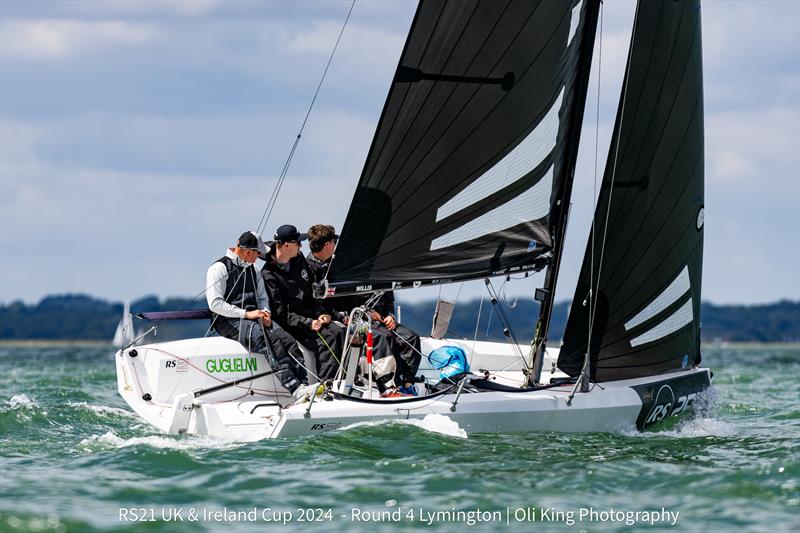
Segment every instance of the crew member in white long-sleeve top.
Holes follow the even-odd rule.
[[[302,394],[307,383],[305,370],[299,365],[304,359],[291,335],[272,322],[268,296],[261,276],[253,266],[259,254],[266,251],[263,241],[254,232],[248,231],[240,236],[235,246],[227,250],[226,254],[209,267],[206,280],[206,295],[209,308],[212,313],[212,327],[219,335],[241,342],[250,352],[263,353],[282,384],[291,394]]]

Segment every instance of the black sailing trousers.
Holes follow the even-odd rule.
[[[375,358],[379,359],[391,355],[395,356],[398,378],[396,382],[401,385],[405,383],[414,383],[421,359],[419,335],[410,329],[400,324],[396,325],[395,329],[391,331],[378,321],[372,321],[371,327],[373,331]]]
[[[319,335],[309,328],[305,330],[292,329],[291,334],[306,348],[314,353],[318,376],[321,383],[334,378],[338,370],[344,345],[345,329],[336,323],[331,322],[323,325],[319,331]]]

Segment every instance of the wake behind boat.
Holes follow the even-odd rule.
[[[443,384],[432,366],[421,370],[427,381],[420,397],[381,398],[354,378],[361,351],[345,349],[338,378],[302,402],[295,401],[275,378],[263,355],[249,353],[239,342],[219,337],[153,344],[119,351],[116,358],[119,392],[138,414],[164,431],[238,438],[271,438],[313,434],[367,421],[445,414],[469,433],[524,431],[611,431],[635,426],[639,429],[689,411],[696,396],[710,386],[711,372],[700,366],[700,294],[704,219],[702,62],[699,1],[643,2],[638,5],[616,122],[591,230],[561,349],[546,347],[566,228],[600,2],[593,0],[533,3],[511,1],[490,2],[420,2],[329,271],[317,294],[321,297],[371,293],[546,270],[544,286],[535,293],[542,306],[531,344],[499,343],[423,339],[421,352],[426,356],[445,345],[462,347],[473,371]]]

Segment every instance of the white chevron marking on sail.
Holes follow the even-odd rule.
[[[657,326],[630,341],[631,346],[634,347],[660,339],[678,330],[693,321],[693,305],[691,297],[685,304],[681,306],[678,310]]]
[[[580,18],[580,14],[583,0],[581,0],[573,9],[571,15],[570,28],[568,40],[568,47],[570,45],[574,36],[575,35]]]
[[[630,320],[624,324],[625,329],[629,330],[638,325],[648,320],[661,312],[675,302],[690,289],[690,280],[687,265],[679,274],[662,293],[657,296],[654,300],[635,316]]]
[[[468,241],[482,236],[509,228],[521,223],[540,219],[549,213],[550,207],[550,199],[553,177],[553,165],[538,183],[506,203],[472,220],[444,235],[433,240],[430,249],[432,251]]]
[[[438,209],[436,217],[437,222],[485,198],[491,194],[513,183],[538,166],[555,148],[559,126],[558,115],[564,95],[563,86],[558,97],[543,119],[539,123],[523,140],[491,168]]]

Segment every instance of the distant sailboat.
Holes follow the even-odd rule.
[[[123,314],[117,326],[112,342],[113,346],[118,347],[123,347],[132,341],[136,336],[132,320],[132,316],[130,312],[130,302],[126,300],[124,304]]]

